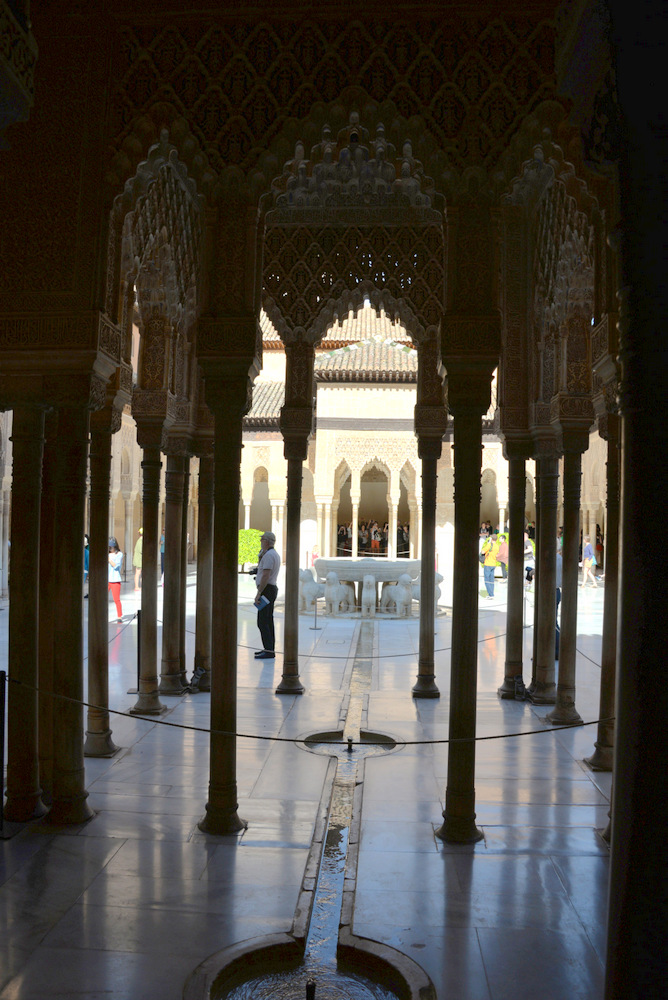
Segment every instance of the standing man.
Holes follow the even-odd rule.
[[[261,548],[256,577],[257,593],[253,604],[258,608],[257,621],[263,645],[263,649],[254,653],[256,659],[267,658],[275,658],[275,639],[273,615],[274,605],[278,592],[277,581],[280,565],[280,557],[274,548],[276,539],[275,535],[271,532],[265,532],[261,537]]]

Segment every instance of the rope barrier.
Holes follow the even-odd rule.
[[[131,713],[100,706],[50,691],[43,691],[39,688],[7,676],[7,681],[42,695],[94,710],[132,719],[140,718],[144,721],[173,728],[213,735],[270,742],[281,742],[297,744],[305,742],[303,739],[225,731],[172,722],[136,713]],[[396,742],[404,746],[424,746],[487,741],[497,739],[505,739],[588,726],[615,721],[615,717],[606,718],[518,732],[485,736],[428,740],[403,740],[398,738]],[[347,739],[340,741],[325,741],[334,746],[347,746],[351,743]],[[352,745],[367,746],[374,745],[372,741],[353,741]]]

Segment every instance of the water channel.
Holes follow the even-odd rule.
[[[387,736],[362,732],[362,722],[365,696],[371,685],[373,624],[362,623],[350,683],[349,703],[343,733],[316,735],[304,742],[310,751],[334,756],[338,759],[330,803],[327,830],[321,855],[303,961],[297,968],[263,974],[217,993],[216,1000],[348,1000],[398,1000],[398,994],[382,985],[354,972],[340,970],[337,963],[337,949],[344,891],[344,882],[355,789],[360,779],[357,772],[367,756],[390,752],[396,744]]]

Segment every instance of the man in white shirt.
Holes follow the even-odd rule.
[[[256,577],[257,593],[253,604],[258,608],[257,623],[262,639],[263,649],[255,652],[255,658],[275,658],[275,638],[273,616],[274,603],[278,592],[277,579],[280,567],[280,557],[274,548],[276,539],[272,532],[265,532],[261,538],[261,548]]]

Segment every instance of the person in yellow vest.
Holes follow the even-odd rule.
[[[139,592],[141,579],[142,565],[143,537],[143,527],[138,530],[139,537],[134,547],[133,556],[134,578],[134,590]]]
[[[483,566],[484,581],[487,592],[486,600],[492,600],[494,596],[494,575],[497,562],[498,542],[496,536],[493,535],[486,540],[482,547],[481,552],[484,557]]]

